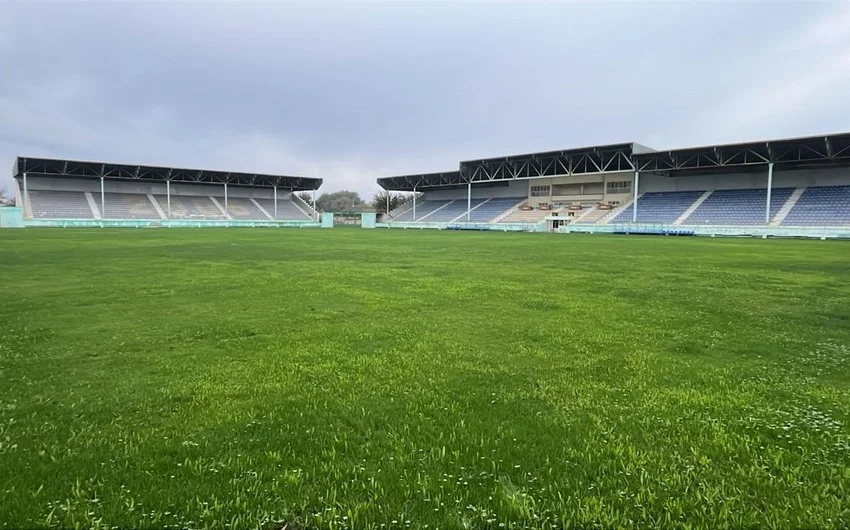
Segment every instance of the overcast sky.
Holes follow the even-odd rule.
[[[15,155],[41,155],[78,159],[290,174],[325,178],[324,191],[351,189],[371,197],[376,177],[456,169],[460,160],[617,142],[634,141],[661,148],[850,131],[850,2],[749,2],[423,3],[147,2],[0,2],[0,171],[7,174]]]

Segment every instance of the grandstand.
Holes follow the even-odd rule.
[[[408,228],[464,228],[504,230],[667,233],[675,227],[677,233],[780,236],[850,237],[850,133],[659,151],[636,143],[616,144],[460,162],[458,171],[378,178],[378,185],[387,191],[414,192],[414,204],[406,204],[385,216],[380,226]]]
[[[378,184],[387,191],[413,192],[414,200],[390,211],[378,226],[409,228],[462,228],[512,231],[666,233],[775,236],[850,237],[850,133],[658,151],[634,142],[459,162],[458,171],[378,178]],[[13,171],[19,190],[15,202],[21,208],[24,226],[316,226],[319,215],[294,192],[318,190],[323,180],[299,177],[19,157]]]
[[[286,176],[90,162],[36,158],[18,157],[13,172],[19,190],[15,202],[22,210],[25,226],[186,226],[313,226],[318,226],[318,213],[298,197],[296,191],[316,191],[321,185],[322,179]]]

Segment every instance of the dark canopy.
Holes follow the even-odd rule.
[[[723,170],[745,171],[750,168],[756,169],[770,163],[774,163],[777,169],[797,169],[823,167],[838,167],[850,165],[850,132],[831,135],[786,139],[687,148],[638,154],[633,156],[636,169],[640,171],[659,172],[672,176],[677,176]]]
[[[637,143],[624,143],[459,162],[459,171],[379,178],[377,182],[383,189],[405,191],[422,191],[476,184],[507,182],[512,180],[621,171],[640,171],[672,176],[696,175],[714,172],[735,172],[764,171],[763,167],[772,162],[778,170],[850,166],[850,132],[799,138],[762,141],[656,151]]]
[[[294,191],[315,190],[321,186],[323,179],[280,175],[163,167],[52,159],[31,157],[18,157],[13,170],[14,176],[19,177],[26,173],[33,176],[42,176],[66,178],[101,178],[116,180],[126,180],[210,184],[229,184],[248,187],[278,187]]]

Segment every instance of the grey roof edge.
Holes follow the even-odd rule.
[[[719,144],[701,145],[659,150],[652,150],[642,153],[634,153],[638,156],[646,156],[655,154],[660,155],[671,153],[682,153],[720,149],[742,149],[756,147],[762,147],[772,144],[798,144],[818,142],[831,139],[845,139],[850,141],[850,132],[842,132],[785,138],[779,138],[742,142]]]

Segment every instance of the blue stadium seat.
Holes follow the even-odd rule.
[[[523,197],[512,197],[508,198],[494,198],[477,208],[471,212],[471,222],[487,222],[491,221],[508,210],[516,206],[526,199]],[[465,220],[465,217],[460,220]]]
[[[806,188],[794,206],[782,222],[781,226],[850,226],[850,186],[823,186]]]
[[[450,202],[449,200],[424,200],[426,201],[417,202],[416,207],[416,220],[418,220]],[[409,222],[414,221],[413,216],[412,204],[411,209],[395,217],[392,221],[397,222]]]
[[[424,219],[425,222],[446,222],[451,221],[459,216],[464,215],[459,221],[462,222],[466,220],[467,204],[467,200],[465,199],[459,199]],[[487,199],[471,199],[471,207],[474,208],[486,200]]]
[[[767,196],[767,189],[753,189],[715,190],[682,224],[690,225],[765,225],[765,207]],[[770,218],[772,219],[787,201],[793,192],[795,188],[774,188],[771,193]]]
[[[705,191],[686,191],[684,192],[648,192],[639,197],[637,223],[674,223]],[[611,223],[627,223],[632,222],[634,204],[630,204],[613,219]]]

